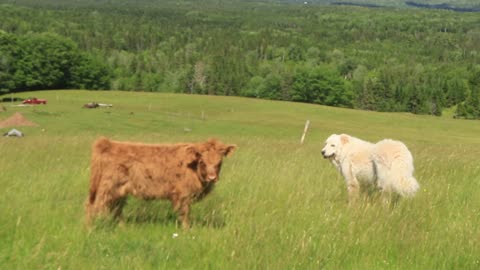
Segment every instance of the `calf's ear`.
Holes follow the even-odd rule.
[[[186,153],[187,157],[186,157],[188,164],[196,162],[201,158],[201,154],[199,148],[194,145],[190,146],[189,145],[186,149]]]
[[[224,150],[224,156],[229,157],[227,156],[231,156],[234,153],[237,148],[237,146],[233,144],[229,145],[227,145]]]

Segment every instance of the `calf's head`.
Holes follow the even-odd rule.
[[[211,139],[204,143],[192,145],[187,148],[187,152],[190,158],[191,158],[190,167],[196,171],[202,182],[214,182],[218,181],[219,175],[221,169],[222,163],[224,157],[229,156],[236,150],[236,145],[227,145],[220,142],[214,139]]]

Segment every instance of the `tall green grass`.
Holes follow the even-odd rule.
[[[33,95],[50,100],[47,106],[15,107],[3,102],[8,111],[0,113],[0,121],[18,111],[40,127],[17,127],[27,135],[23,138],[0,138],[0,269],[380,269],[480,269],[480,168],[478,160],[480,149],[480,122],[422,116],[360,111],[312,105],[227,97],[119,92],[59,91],[43,91],[18,95],[24,98]],[[83,206],[88,190],[90,147],[95,138],[102,135],[121,140],[156,142],[200,141],[212,137],[240,146],[237,152],[225,161],[220,180],[213,194],[193,206],[191,216],[193,227],[188,232],[177,228],[169,203],[162,201],[146,202],[130,199],[124,213],[127,221],[122,225],[105,224],[92,230],[85,229]],[[415,198],[401,201],[395,208],[386,207],[374,197],[367,197],[355,207],[348,207],[346,189],[341,176],[320,154],[324,139],[332,133],[346,133],[371,141],[392,138],[404,141],[413,153],[416,167],[415,175],[422,187]],[[91,101],[113,103],[113,108],[83,109],[82,105]],[[299,142],[306,119],[312,122],[303,146]]]

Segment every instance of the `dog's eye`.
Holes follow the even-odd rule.
[[[335,144],[331,144],[331,147],[335,147]]]

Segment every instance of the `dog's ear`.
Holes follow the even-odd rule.
[[[349,141],[349,137],[347,135],[343,134],[341,135],[340,136],[340,140],[343,145],[348,143]]]

